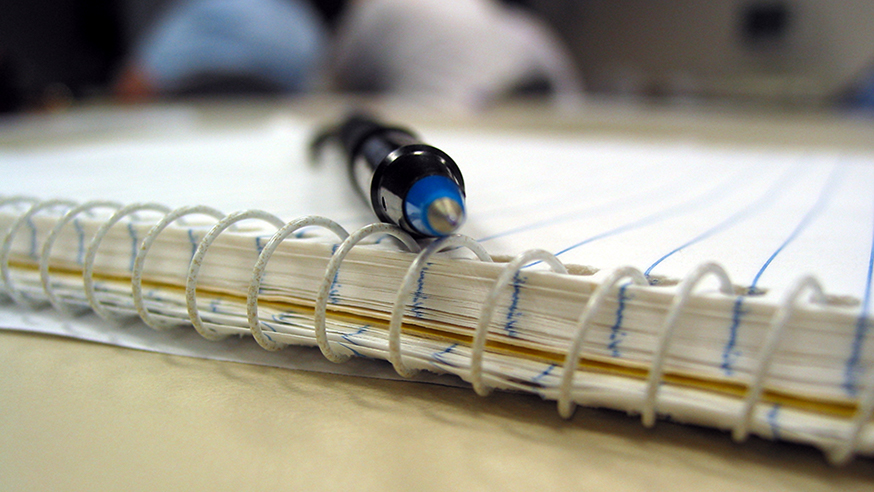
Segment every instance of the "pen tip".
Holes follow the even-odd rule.
[[[427,212],[427,219],[429,224],[433,230],[443,235],[448,235],[453,233],[463,224],[465,216],[464,210],[461,204],[451,198],[445,197],[434,200],[428,207]]]

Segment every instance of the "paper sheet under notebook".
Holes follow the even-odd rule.
[[[874,241],[874,155],[779,148],[720,146],[689,141],[650,141],[577,135],[560,137],[418,128],[419,134],[454,157],[464,173],[468,197],[469,220],[461,232],[478,240],[492,255],[514,255],[532,247],[550,251],[565,263],[592,266],[603,276],[618,266],[632,265],[646,272],[654,282],[678,280],[704,260],[724,264],[735,284],[774,296],[775,301],[794,280],[805,274],[816,274],[830,295],[848,297],[864,315],[870,308],[872,245]],[[288,220],[311,213],[331,217],[350,231],[375,220],[354,192],[343,169],[333,164],[313,168],[306,160],[307,141],[317,124],[279,116],[261,126],[232,129],[205,129],[182,118],[169,123],[166,128],[105,140],[82,138],[76,143],[54,143],[50,138],[0,151],[1,195],[27,194],[41,198],[112,199],[128,203],[154,200],[172,207],[204,203],[229,213],[242,208],[262,208]],[[170,352],[179,344],[152,345],[151,341],[136,342],[121,329],[107,333],[102,325],[87,336],[78,333],[62,315],[48,311],[33,312],[5,306],[0,310],[1,327],[48,332]],[[226,351],[218,357],[208,344],[201,349],[183,349],[181,354],[283,365],[274,355]],[[362,369],[326,364],[312,369],[355,373]],[[375,376],[395,377],[387,366]]]

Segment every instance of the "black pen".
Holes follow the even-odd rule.
[[[443,151],[423,143],[412,133],[406,129],[385,125],[368,116],[355,113],[334,129],[323,133],[313,142],[313,150],[317,151],[329,137],[338,138],[348,159],[349,173],[354,185],[364,199],[369,201],[379,220],[397,225],[415,236],[445,236],[454,233],[465,220],[465,194],[463,178],[455,162]]]

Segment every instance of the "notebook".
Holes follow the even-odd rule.
[[[137,115],[89,113],[93,128],[81,136],[61,127],[29,144],[26,138],[0,152],[3,292],[0,321],[3,328],[47,332],[147,349],[380,377],[410,377],[450,384],[471,384],[480,395],[495,389],[530,392],[556,402],[560,415],[570,417],[576,404],[625,410],[653,426],[658,418],[728,430],[740,441],[750,434],[818,446],[836,463],[874,452],[874,356],[869,336],[874,232],[874,155],[847,151],[727,146],[691,141],[663,141],[424,128],[419,131],[458,161],[467,183],[469,219],[460,237],[418,244],[392,228],[376,224],[336,164],[311,165],[305,157],[306,143],[320,123],[278,115],[266,123],[203,126],[193,114],[159,114],[130,130],[117,120]]]

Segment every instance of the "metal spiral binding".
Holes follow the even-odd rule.
[[[276,216],[264,211],[251,209],[236,212],[229,215],[220,220],[201,240],[190,262],[186,283],[186,304],[191,323],[199,334],[209,340],[220,340],[226,336],[218,333],[212,326],[205,326],[197,308],[196,288],[199,272],[207,251],[217,237],[226,230],[238,222],[250,219],[259,219],[274,225],[278,229],[284,227],[284,222]]]
[[[204,206],[180,207],[165,215],[147,234],[142,240],[134,262],[132,273],[132,297],[138,314],[145,324],[157,330],[167,329],[175,327],[179,323],[160,322],[149,314],[143,299],[142,288],[142,277],[146,258],[152,245],[162,231],[171,223],[187,215],[208,215],[220,220],[225,217],[225,214],[213,208]]]
[[[484,301],[476,329],[473,336],[470,373],[470,380],[476,393],[482,396],[486,396],[490,390],[485,384],[482,377],[482,371],[484,352],[489,324],[497,307],[498,296],[511,283],[518,272],[526,265],[537,260],[542,261],[548,265],[554,273],[567,274],[567,269],[555,256],[545,250],[533,249],[522,253],[509,262],[499,275],[495,283]]]
[[[12,297],[8,293],[10,287],[6,280],[9,275],[7,274],[8,268],[8,257],[9,253],[6,245],[7,241],[9,244],[8,248],[11,248],[12,239],[10,237],[11,230],[7,230],[4,234],[4,238],[0,247],[0,281],[2,281],[2,285],[0,285],[0,299],[4,300],[8,297]],[[31,205],[38,202],[36,198],[24,196],[14,196],[4,198],[0,197],[0,208],[4,208],[8,206],[12,206]]]
[[[53,308],[68,314],[74,314],[89,309],[88,305],[77,305],[77,310],[64,302],[54,294],[50,281],[49,261],[54,243],[64,227],[81,214],[99,208],[106,208],[118,210],[124,206],[120,203],[109,201],[89,201],[70,209],[52,228],[43,244],[40,255],[39,263],[40,279],[43,290]]]
[[[874,370],[869,370],[866,389],[860,396],[856,412],[850,427],[850,431],[844,439],[842,444],[830,451],[827,456],[830,462],[836,465],[846,464],[852,457],[856,447],[863,428],[874,416]]]
[[[397,226],[384,223],[379,223],[366,226],[354,232],[344,240],[331,257],[317,295],[315,306],[314,327],[318,345],[323,354],[328,360],[338,363],[345,362],[351,356],[335,353],[329,344],[326,329],[326,308],[331,286],[334,282],[341,263],[353,247],[366,237],[376,234],[385,234],[395,237],[411,252],[417,253],[421,250],[417,242],[408,234]]]
[[[637,285],[645,286],[649,285],[642,272],[634,267],[621,267],[613,272],[606,280],[599,285],[590,298],[577,323],[574,333],[572,344],[565,357],[559,390],[558,405],[558,412],[563,418],[568,419],[573,415],[575,404],[571,396],[573,379],[579,359],[582,345],[596,315],[609,294],[620,281],[629,278]]]
[[[690,273],[682,283],[678,292],[675,296],[660,333],[650,370],[641,411],[642,422],[644,426],[651,427],[655,425],[656,415],[657,394],[663,375],[663,368],[670,342],[679,317],[691,295],[694,288],[709,274],[714,275],[718,278],[720,285],[720,292],[726,295],[732,295],[732,287],[729,277],[722,267],[714,263],[706,263],[699,266]]]
[[[83,282],[86,298],[92,309],[101,317],[108,320],[119,320],[128,316],[116,315],[101,305],[95,294],[95,287],[93,278],[94,262],[101,243],[111,227],[124,218],[140,211],[151,211],[165,213],[169,213],[170,209],[164,205],[153,203],[144,203],[142,204],[133,204],[123,207],[114,213],[107,221],[102,224],[95,234],[86,250],[83,268]]]
[[[468,236],[455,235],[437,239],[423,250],[409,267],[399,288],[393,308],[389,329],[389,360],[398,374],[404,377],[412,377],[417,372],[406,367],[402,362],[401,349],[401,327],[405,306],[405,302],[412,292],[414,283],[427,264],[428,259],[435,253],[454,247],[465,247],[473,252],[480,261],[491,262],[491,258],[481,245]]]
[[[12,244],[19,229],[36,214],[56,207],[68,207],[39,248],[39,270],[42,289],[49,303],[62,312],[74,312],[73,306],[58,297],[51,286],[49,263],[53,246],[62,229],[81,214],[101,208],[116,210],[100,226],[86,249],[83,266],[83,290],[89,306],[104,319],[119,320],[124,317],[104,307],[96,296],[93,276],[95,259],[103,239],[115,224],[139,211],[152,211],[164,214],[141,241],[132,270],[132,299],[139,317],[152,328],[165,330],[169,325],[152,318],[145,306],[142,291],[143,270],[152,245],[160,233],[174,221],[191,214],[208,215],[219,220],[200,241],[190,262],[186,278],[186,305],[191,323],[201,336],[211,340],[223,338],[215,329],[204,324],[197,307],[196,289],[199,269],[210,246],[220,234],[241,220],[258,219],[269,223],[278,229],[262,250],[252,272],[247,295],[247,315],[250,332],[259,344],[267,350],[277,350],[285,346],[270,339],[263,331],[258,316],[258,297],[264,272],[276,248],[294,232],[309,225],[329,229],[342,241],[330,258],[315,301],[314,336],[323,355],[333,362],[344,362],[349,356],[335,352],[329,344],[325,322],[331,287],[347,254],[363,239],[374,234],[387,234],[399,240],[405,249],[417,255],[407,271],[391,312],[388,358],[400,376],[410,376],[416,373],[402,362],[401,328],[407,299],[414,283],[432,255],[449,248],[466,247],[482,261],[492,260],[480,245],[467,236],[452,236],[436,240],[423,250],[415,240],[399,228],[388,224],[371,224],[350,234],[336,223],[323,217],[309,216],[286,223],[274,215],[258,210],[243,210],[226,216],[217,210],[204,206],[184,207],[171,211],[168,207],[153,203],[123,205],[109,201],[90,201],[79,205],[67,200],[39,201],[28,196],[0,198],[0,207],[26,208],[4,232],[0,248],[1,294],[6,294],[17,303],[33,307],[39,302],[18,290],[12,282],[9,261]],[[756,405],[760,403],[771,361],[802,295],[811,290],[811,303],[825,303],[824,291],[812,277],[803,277],[790,290],[772,318],[752,374],[753,378],[733,426],[733,439],[742,440],[748,435]],[[706,275],[716,275],[722,295],[733,295],[729,278],[720,266],[708,262],[694,269],[682,283],[674,297],[660,332],[640,408],[643,425],[650,427],[655,424],[657,398],[673,333],[680,317],[695,288]],[[565,418],[571,418],[576,404],[572,395],[573,381],[586,337],[596,316],[621,281],[628,279],[635,285],[646,286],[648,282],[640,271],[630,266],[616,270],[593,291],[576,323],[571,344],[565,357],[558,392],[558,413]],[[555,273],[564,274],[568,270],[552,254],[541,250],[529,250],[516,257],[503,268],[484,301],[471,347],[470,380],[477,394],[486,395],[489,391],[482,374],[488,327],[496,309],[498,298],[523,267],[534,261],[543,261]],[[849,430],[826,454],[830,462],[841,465],[852,458],[862,433],[874,414],[874,370],[869,370]]]
[[[266,350],[271,351],[281,350],[286,344],[277,343],[263,333],[262,324],[258,317],[258,297],[264,272],[268,263],[279,244],[293,233],[305,227],[320,226],[334,233],[342,242],[349,236],[348,232],[341,226],[332,220],[318,216],[307,216],[287,223],[274,234],[262,250],[253,270],[249,285],[247,299],[247,315],[250,331],[259,345]]]
[[[751,421],[754,407],[760,400],[764,390],[765,379],[770,368],[772,358],[776,351],[780,342],[783,338],[783,332],[796,308],[798,300],[805,291],[812,290],[814,303],[825,303],[825,298],[822,288],[817,280],[808,276],[800,279],[789,291],[780,307],[772,319],[766,334],[765,342],[760,351],[753,373],[753,380],[744,399],[743,405],[732,431],[732,438],[736,441],[741,442],[746,439]]]
[[[23,214],[18,217],[9,228],[0,247],[0,270],[7,293],[13,300],[17,304],[34,308],[39,306],[38,302],[27,298],[15,288],[12,282],[9,266],[9,256],[14,238],[21,226],[31,220],[33,216],[41,211],[57,207],[66,206],[74,206],[76,203],[66,200],[49,200],[41,202],[34,202],[32,206]]]

